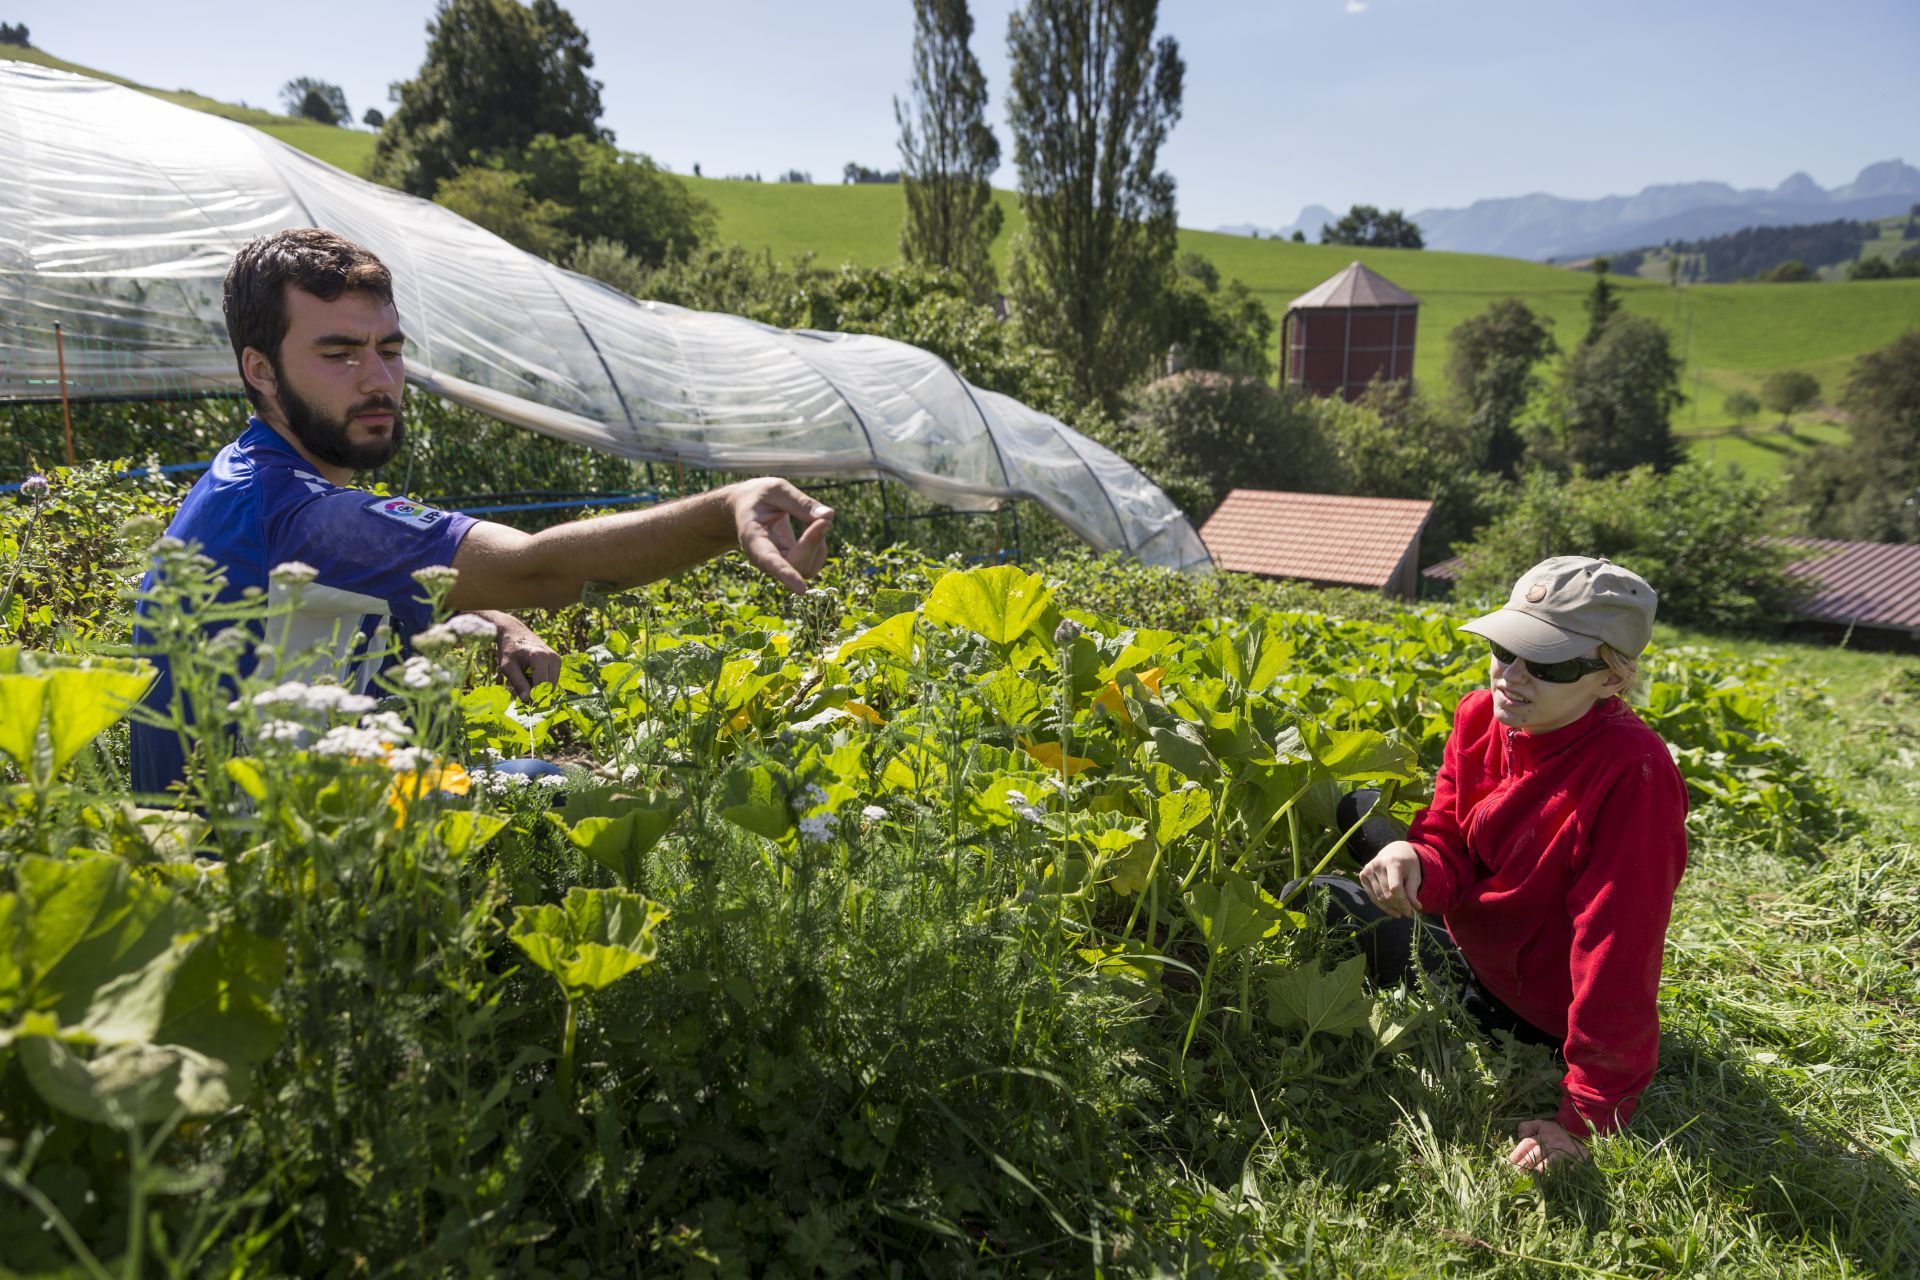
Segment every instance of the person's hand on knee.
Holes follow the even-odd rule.
[[[1402,918],[1415,917],[1420,909],[1418,895],[1422,880],[1422,872],[1417,851],[1413,845],[1405,841],[1396,841],[1384,847],[1361,870],[1358,879],[1374,904],[1389,915]]]

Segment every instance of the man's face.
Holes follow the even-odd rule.
[[[395,308],[372,293],[351,289],[329,302],[290,285],[286,286],[290,324],[276,360],[270,362],[274,380],[272,398],[286,427],[316,461],[347,470],[370,470],[391,461],[405,442],[401,405],[404,394],[403,337]]]

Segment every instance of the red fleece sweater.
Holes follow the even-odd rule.
[[[1491,693],[1483,689],[1460,702],[1430,807],[1413,822],[1408,838],[1418,849],[1421,865],[1420,908],[1441,915],[1482,985],[1528,1022],[1565,1039],[1566,1072],[1557,1121],[1575,1135],[1624,1126],[1654,1072],[1658,1048],[1657,989],[1672,901],[1686,863],[1686,789],[1663,741],[1618,698],[1606,698],[1578,722],[1536,735],[1508,729],[1493,718]]]

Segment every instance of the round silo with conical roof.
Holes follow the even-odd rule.
[[[1349,400],[1357,399],[1375,378],[1411,384],[1419,299],[1357,261],[1290,304],[1282,323],[1281,351],[1283,380],[1316,395],[1340,395]]]

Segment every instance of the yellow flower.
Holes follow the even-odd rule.
[[[1025,738],[1018,738],[1018,743],[1024,751],[1052,771],[1058,772],[1063,769],[1063,750],[1058,742],[1034,743]],[[1066,756],[1064,760],[1064,771],[1070,777],[1095,766],[1097,762],[1090,758]]]
[[[1105,689],[1095,700],[1095,705],[1106,708],[1113,716],[1130,723],[1121,689],[1116,681],[1108,681]],[[1137,673],[1137,680],[1155,695],[1160,693],[1161,681],[1167,670],[1162,667],[1156,667]]]
[[[409,804],[431,794],[446,793],[463,796],[469,793],[472,785],[470,776],[461,765],[453,763],[437,762],[423,770],[401,772],[394,778],[387,797],[388,803],[396,812],[395,828],[404,825]]]

